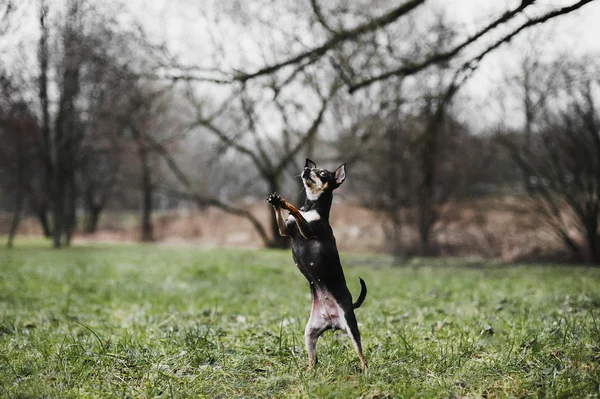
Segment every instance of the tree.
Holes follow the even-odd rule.
[[[86,212],[85,233],[96,233],[101,214],[106,207],[119,178],[119,173],[122,163],[123,152],[121,142],[121,138],[124,128],[106,118],[91,127],[92,131],[87,134],[82,144],[77,178],[82,204]]]
[[[538,104],[536,113],[530,112],[531,108],[525,106],[526,116],[524,135],[503,133],[499,138],[522,172],[524,186],[546,222],[575,257],[584,258],[595,264],[600,264],[598,228],[600,213],[600,111],[597,105],[598,82],[597,78],[598,68],[597,59],[585,59],[578,62],[557,61],[543,69],[549,73],[540,84],[547,84],[539,89],[544,94]],[[584,238],[582,243],[570,227],[574,225]]]
[[[40,37],[38,45],[39,76],[38,83],[38,96],[40,107],[42,136],[43,140],[39,151],[45,166],[46,191],[51,214],[53,243],[56,248],[69,244],[76,226],[76,210],[81,197],[88,211],[88,231],[94,230],[101,211],[106,205],[116,181],[119,166],[118,137],[129,123],[118,118],[113,106],[131,87],[131,83],[135,78],[129,69],[133,68],[144,69],[159,52],[148,44],[135,25],[131,30],[122,27],[113,16],[115,10],[84,0],[70,0],[66,2],[65,14],[53,19],[47,0],[39,0],[39,10]],[[108,173],[94,173],[108,165]],[[55,100],[50,94],[55,88],[58,94]]]
[[[36,151],[36,144],[40,138],[40,131],[35,117],[13,82],[11,77],[0,71],[0,129],[0,171],[1,189],[7,194],[5,199],[11,202],[13,214],[10,225],[7,246],[12,247],[15,236],[23,214],[28,211],[28,203],[34,201],[35,193],[36,177],[40,168]]]
[[[88,234],[96,231],[102,212],[107,206],[120,177],[120,173],[125,155],[123,146],[125,130],[129,128],[131,116],[123,113],[123,99],[134,94],[135,80],[127,67],[131,64],[140,63],[141,56],[137,54],[139,45],[146,46],[129,32],[121,30],[114,26],[111,15],[100,15],[97,23],[87,24],[85,46],[93,51],[86,50],[84,57],[91,57],[90,61],[85,63],[80,81],[80,99],[77,112],[80,116],[81,141],[76,159],[77,165],[75,172],[78,199],[86,215],[84,229]]]
[[[288,82],[293,80],[301,70],[317,65],[322,68],[333,69],[343,80],[350,93],[371,86],[375,83],[404,78],[417,74],[433,66],[447,65],[454,60],[458,60],[455,69],[468,69],[478,64],[490,53],[530,28],[576,11],[594,0],[574,0],[562,7],[536,6],[535,0],[525,0],[488,21],[475,32],[469,35],[458,37],[442,48],[434,46],[415,57],[415,48],[406,44],[404,31],[398,25],[408,25],[411,17],[419,16],[426,0],[408,0],[380,11],[381,7],[373,7],[379,15],[361,15],[360,23],[348,27],[347,20],[354,21],[351,15],[357,10],[337,4],[327,4],[336,14],[331,16],[317,0],[311,0],[316,29],[324,39],[319,44],[304,46],[302,50],[296,52],[282,51],[277,61],[266,63],[252,71],[218,71],[197,67],[171,68],[169,72],[157,75],[161,78],[206,81],[220,83],[244,83],[264,77],[278,76],[281,81]],[[375,46],[364,46],[364,51],[356,49],[365,37],[374,37]],[[528,15],[524,21],[518,17]],[[339,11],[347,9],[347,14]]]
[[[51,105],[48,93],[50,83],[49,78],[52,68],[50,36],[49,7],[45,0],[40,0],[39,9],[40,36],[38,54],[40,68],[39,85],[39,99],[41,104],[43,144],[41,148],[41,155],[44,160],[49,201],[51,205],[53,245],[57,249],[64,244],[69,245],[75,225],[75,212],[77,192],[75,176],[77,167],[76,158],[83,136],[77,105],[81,86],[81,75],[85,58],[83,53],[84,47],[82,6],[83,2],[76,0],[68,1],[64,25],[60,26],[60,50],[58,58],[60,63],[56,71],[61,74],[58,82],[59,96],[53,122],[50,115]]]
[[[218,141],[218,147],[223,151],[232,150],[249,161],[266,187],[266,192],[281,192],[282,178],[291,166],[298,167],[294,162],[298,160],[299,153],[314,141],[330,101],[337,89],[335,81],[324,95],[315,84],[313,96],[320,102],[310,123],[305,123],[305,128],[298,128],[302,125],[298,117],[299,111],[308,114],[307,110],[290,98],[285,99],[285,95],[272,86],[274,95],[266,104],[257,99],[252,99],[245,87],[233,100],[233,111],[239,121],[237,128],[230,125],[226,132],[216,116],[208,117],[204,116],[201,109],[198,110],[198,116],[195,124],[213,135]],[[275,215],[271,212],[270,228],[270,238],[265,244],[270,247],[283,247],[287,245],[287,240],[279,234]],[[266,123],[272,123],[277,114],[279,125],[275,134],[268,134]],[[268,113],[272,117],[266,122],[263,114]]]
[[[364,116],[372,132],[362,137],[358,143],[368,142],[362,155],[363,169],[358,176],[362,203],[384,215],[384,230],[387,234],[391,251],[397,255],[404,254],[406,250],[402,241],[402,228],[407,222],[408,216],[414,214],[411,219],[418,234],[418,254],[430,255],[435,252],[432,244],[444,205],[451,199],[460,195],[464,189],[465,174],[460,170],[465,157],[457,158],[456,154],[461,152],[464,139],[468,134],[452,114],[452,103],[458,91],[470,77],[475,69],[458,70],[454,72],[437,65],[421,75],[421,79],[413,82],[397,82],[381,89],[380,102],[375,113]],[[433,45],[441,52],[457,33],[447,22],[443,13],[436,15],[437,23],[429,35],[438,37]],[[359,148],[342,151],[358,154],[363,145],[359,143]],[[351,143],[358,140],[344,136],[343,142]]]
[[[424,94],[420,120],[426,125],[418,147],[420,163],[421,180],[417,193],[419,208],[419,229],[422,254],[430,252],[430,242],[434,225],[439,219],[439,208],[448,197],[436,192],[439,168],[438,151],[441,131],[452,124],[445,116],[457,91],[487,55],[530,28],[575,11],[588,4],[591,0],[574,1],[563,7],[537,7],[533,0],[526,0],[487,21],[476,31],[467,35],[458,33],[443,24],[443,19],[430,17],[431,9],[425,8],[425,0],[412,0],[386,8],[387,2],[379,2],[372,8],[374,12],[361,10],[352,3],[327,4],[311,0],[308,13],[311,24],[306,36],[301,38],[280,25],[271,30],[289,38],[271,46],[256,46],[264,62],[258,64],[255,57],[245,64],[258,66],[235,65],[230,70],[172,64],[152,76],[166,79],[231,84],[230,90],[241,93],[257,90],[257,86],[273,86],[278,93],[286,87],[305,87],[307,74],[319,69],[320,79],[331,79],[336,76],[351,93],[368,88],[370,95],[389,94],[389,87],[401,86],[407,77],[419,74],[420,79],[426,80],[437,73],[445,75],[436,91]],[[234,129],[212,129],[206,121],[213,118],[203,116],[199,119],[226,146],[251,159],[257,170],[266,169],[259,164],[266,158],[257,144],[247,138],[262,136],[256,133],[246,136],[236,133]],[[412,17],[424,21],[422,27],[412,23]],[[264,181],[275,180],[263,173]],[[391,130],[384,129],[392,142]],[[235,11],[233,18],[246,11]],[[299,12],[299,17],[305,17],[307,12]],[[524,21],[519,17],[526,14],[528,19]]]
[[[128,114],[123,116],[129,121],[129,132],[132,138],[137,152],[140,169],[140,175],[139,186],[142,196],[141,241],[154,241],[154,229],[152,221],[152,214],[154,207],[154,197],[157,189],[156,176],[157,169],[155,165],[160,154],[155,151],[157,146],[165,150],[167,156],[169,152],[160,143],[157,137],[164,136],[168,128],[162,125],[167,114],[164,108],[169,107],[169,99],[165,94],[169,88],[155,88],[150,85],[136,85],[130,97],[129,107],[125,108]],[[179,127],[175,127],[176,132]],[[169,130],[173,129],[172,125]]]
[[[449,201],[467,198],[470,186],[476,182],[471,165],[474,157],[482,157],[481,153],[470,154],[476,146],[468,129],[457,121],[447,97],[429,97],[420,104],[402,103],[392,111],[378,118],[373,116],[369,125],[370,132],[368,140],[359,144],[362,150],[355,169],[353,187],[363,205],[381,214],[390,251],[397,256],[415,253],[422,255],[436,254],[435,236],[443,224],[444,208]],[[418,233],[416,248],[410,246],[405,230],[408,226]],[[351,143],[354,139],[348,137],[343,140]]]

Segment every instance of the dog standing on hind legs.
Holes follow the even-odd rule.
[[[307,198],[305,203],[299,210],[276,193],[272,193],[267,199],[274,209],[280,234],[292,237],[292,254],[297,267],[309,282],[312,296],[312,308],[305,332],[305,341],[309,359],[310,369],[317,363],[316,346],[318,338],[328,329],[340,329],[348,335],[359,357],[363,370],[367,371],[367,365],[362,352],[361,341],[354,309],[360,307],[366,297],[367,289],[364,281],[360,277],[361,291],[356,302],[352,303],[352,296],[347,286],[332,229],[329,223],[329,218],[333,197],[333,191],[343,183],[346,177],[345,163],[332,172],[317,168],[315,163],[307,158],[304,170],[301,175]],[[289,211],[289,217],[285,217],[283,210]]]

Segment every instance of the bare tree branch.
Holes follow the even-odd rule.
[[[313,59],[320,58],[328,52],[342,43],[349,40],[353,40],[364,34],[380,29],[394,22],[414,9],[425,2],[427,0],[410,0],[385,14],[366,23],[360,25],[353,29],[340,32],[320,46],[299,54],[289,59],[274,65],[267,66],[253,73],[239,74],[233,78],[236,81],[244,82],[260,76],[271,74],[287,66],[297,64],[309,59]]]
[[[186,81],[205,82],[209,83],[222,84],[229,84],[233,82],[233,78],[218,78],[203,76],[195,74],[190,74],[189,72],[183,73],[175,73],[169,72],[164,74],[156,73],[150,73],[134,74],[133,76],[137,78],[143,78],[153,80],[169,80],[173,82]]]
[[[150,145],[165,161],[173,173],[182,184],[188,189],[193,188],[189,180],[183,171],[179,167],[176,162],[173,158],[170,153],[163,144],[159,143],[152,135],[147,134],[143,134],[144,139],[148,141]]]
[[[239,140],[236,140],[228,136],[224,131],[213,124],[211,120],[205,119],[201,119],[196,121],[194,125],[198,126],[202,126],[206,128],[211,132],[227,147],[232,148],[241,153],[248,156],[259,169],[263,173],[268,173],[268,171],[265,167],[258,155],[253,152],[250,148],[240,143]]]
[[[13,0],[8,0],[4,5],[0,6],[0,35],[6,34],[10,27],[10,17],[14,12],[16,7]]]
[[[491,45],[470,61],[466,63],[472,65],[479,62],[488,54],[503,44],[510,42],[512,39],[524,30],[533,26],[544,23],[552,19],[572,12],[595,0],[580,0],[580,1],[570,6],[568,6],[549,12],[538,18],[530,19],[525,23],[520,26]]]
[[[249,220],[261,237],[266,247],[270,244],[269,237],[260,221],[249,211],[245,209],[232,206],[213,197],[205,196],[192,192],[192,186],[188,178],[178,165],[175,160],[167,149],[150,135],[144,135],[144,137],[150,144],[153,149],[163,158],[178,181],[188,190],[185,192],[163,187],[162,190],[173,196],[180,198],[194,201],[199,207],[214,206],[228,213],[243,217]]]
[[[249,210],[242,208],[232,206],[213,197],[207,197],[195,193],[178,191],[171,188],[163,187],[161,190],[171,196],[195,202],[200,208],[211,206],[213,206],[226,212],[235,215],[248,219],[260,236],[265,246],[269,246],[270,242],[269,236],[261,223]]]
[[[244,86],[244,89],[241,94],[241,100],[242,110],[248,122],[248,126],[251,134],[252,134],[256,148],[260,156],[255,159],[262,160],[261,164],[265,164],[264,170],[272,169],[272,164],[270,160],[271,158],[268,154],[257,130],[257,125],[255,119],[255,112],[252,101],[248,100],[248,94]]]
[[[318,22],[328,31],[333,34],[339,33],[332,28],[330,26],[325,19],[324,15],[323,15],[321,7],[317,0],[310,0],[311,6],[313,10],[313,12]]]
[[[449,61],[467,47],[480,39],[493,29],[507,22],[522,12],[528,6],[533,4],[534,0],[525,0],[516,8],[503,14],[500,18],[492,22],[475,34],[449,51],[431,55],[424,60],[415,64],[403,66],[395,70],[389,71],[354,84],[350,86],[349,91],[352,92],[368,86],[376,82],[388,79],[394,76],[399,77],[405,77],[421,71],[433,65]],[[549,12],[538,18],[530,19],[486,48],[479,54],[464,64],[463,68],[468,65],[472,65],[478,63],[488,54],[503,44],[508,42],[517,35],[524,30],[531,27],[545,22],[556,17],[570,13],[595,0],[581,0],[570,6]]]
[[[320,110],[317,116],[313,121],[311,125],[298,141],[296,145],[291,149],[287,153],[279,162],[276,169],[283,171],[287,165],[291,162],[298,153],[306,144],[312,140],[317,133],[325,113],[329,102],[334,95],[337,90],[334,88],[330,94],[328,98],[323,99],[322,105]]]
[[[531,198],[537,203],[539,211],[546,216],[543,219],[566,245],[575,253],[581,253],[581,247],[568,235],[568,228],[565,223],[561,214],[561,207],[554,195],[548,188],[543,185],[533,188],[528,179],[538,173],[528,160],[535,156],[525,148],[521,148],[510,138],[503,134],[499,134],[498,139],[501,145],[508,150],[509,155],[522,171],[523,179],[523,184]]]
[[[296,66],[280,87],[292,80],[297,74],[308,66],[319,60],[329,52],[338,48],[344,43],[357,40],[363,35],[375,32],[395,22],[400,18],[411,13],[427,0],[410,0],[382,15],[357,26],[353,29],[336,31],[326,21],[318,0],[310,0],[312,10],[318,22],[331,34],[330,38],[320,45],[301,52],[275,64],[267,65],[253,72],[234,71],[230,73],[204,68],[173,68],[181,72],[169,72],[164,74],[144,75],[148,78],[207,82],[219,84],[243,83],[262,76],[272,75],[289,66]],[[351,94],[376,82],[395,77],[404,77],[416,74],[432,66],[447,62],[453,59],[466,49],[488,37],[492,31],[514,19],[517,15],[522,15],[527,8],[536,2],[533,0],[522,0],[518,6],[507,11],[467,38],[447,51],[430,53],[419,61],[404,64],[398,68],[386,71],[374,76],[356,79],[334,63],[334,68],[339,70]],[[466,68],[478,63],[488,54],[504,44],[509,42],[524,30],[552,19],[575,11],[594,0],[579,0],[573,4],[556,9],[536,18],[531,18],[487,47],[478,54],[464,63],[462,68]]]
[[[425,1],[409,1],[381,17],[374,19],[351,30],[339,32],[322,45],[298,55],[278,64],[268,66],[253,73],[238,75],[234,79],[240,81],[246,81],[264,75],[273,73],[286,66],[298,63],[306,59],[320,58],[330,50],[347,41],[356,39],[363,34],[372,32],[388,25],[409,12]],[[405,76],[419,72],[431,65],[449,60],[466,47],[475,42],[490,31],[513,18],[534,2],[534,0],[524,0],[518,7],[513,10],[508,11],[475,34],[448,52],[431,55],[423,61],[419,63],[403,67],[399,69],[385,73],[350,86],[351,92],[371,84],[376,81],[399,75]],[[313,1],[313,10],[319,7]]]

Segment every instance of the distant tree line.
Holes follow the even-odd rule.
[[[263,199],[268,192],[301,191],[299,169],[307,155],[330,163],[349,162],[348,196],[382,215],[391,253],[436,255],[436,236],[452,203],[518,188],[535,202],[541,218],[575,257],[599,264],[600,156],[598,57],[536,57],[533,52],[522,58],[519,71],[506,74],[503,92],[511,98],[513,111],[483,128],[463,117],[470,100],[466,88],[486,57],[526,31],[584,7],[590,0],[537,9],[534,1],[525,1],[482,24],[480,29],[467,35],[443,14],[427,7],[425,0],[414,0],[391,6],[384,2],[367,12],[352,1],[335,6],[310,0],[308,6],[276,4],[259,16],[255,10],[220,5],[216,9],[241,26],[277,15],[295,15],[293,29],[307,32],[302,38],[291,35],[257,38],[254,46],[265,60],[262,65],[239,56],[244,68],[208,68],[181,62],[163,46],[151,43],[141,26],[124,26],[115,8],[84,0],[66,0],[61,6],[38,0],[36,6],[38,32],[35,64],[29,74],[13,69],[0,69],[0,208],[10,214],[9,246],[24,215],[35,216],[56,248],[69,244],[75,231],[94,232],[106,207],[140,211],[140,240],[154,240],[152,214],[162,197],[166,208],[190,203],[202,207],[213,206],[249,220],[267,247],[284,247],[289,244],[278,234],[275,220],[263,221],[250,211],[245,202]],[[9,35],[17,5],[12,3],[0,10],[0,19],[12,22],[0,35]],[[212,65],[220,64],[228,45],[215,39]],[[403,239],[403,228],[409,224],[418,232],[418,242],[411,246]],[[505,100],[490,98],[504,107]]]

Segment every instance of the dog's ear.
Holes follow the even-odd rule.
[[[306,158],[305,168],[313,169],[316,168],[316,164],[312,161],[310,159]]]
[[[346,164],[344,163],[339,167],[335,170],[334,174],[336,183],[338,186],[342,184],[346,178]]]

